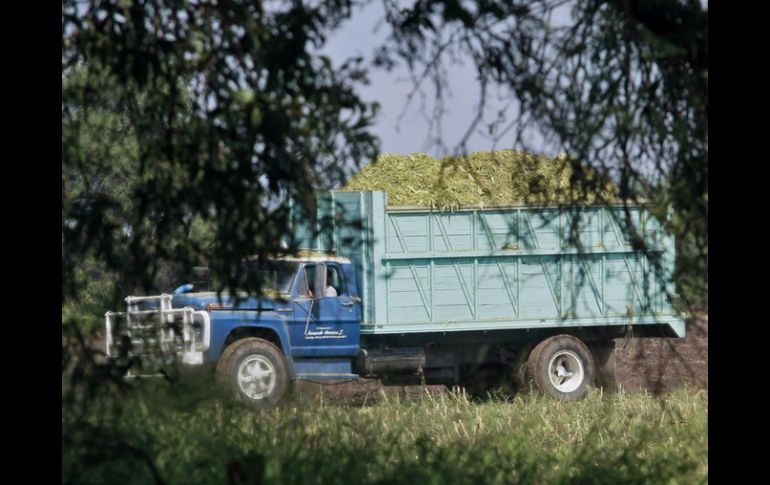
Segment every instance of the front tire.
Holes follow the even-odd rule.
[[[547,339],[539,343],[529,355],[527,367],[537,389],[542,393],[564,401],[575,400],[583,398],[594,384],[596,374],[594,357],[590,350],[581,340],[569,335],[558,335]]]
[[[217,368],[217,378],[233,396],[239,401],[255,407],[269,407],[277,405],[288,392],[290,381],[288,364],[281,350],[268,341],[256,338],[248,338],[237,341],[224,350]]]

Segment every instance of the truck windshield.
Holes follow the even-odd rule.
[[[266,266],[257,269],[263,290],[274,291],[283,294],[288,294],[291,290],[291,286],[294,277],[297,271],[298,264],[296,263],[281,261],[276,261],[270,263]]]

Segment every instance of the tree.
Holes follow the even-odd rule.
[[[325,33],[349,13],[350,2],[331,2],[312,7],[299,1],[265,10],[259,2],[135,2],[109,1],[88,3],[64,1],[62,11],[62,76],[64,84],[62,92],[62,239],[63,301],[77,298],[76,266],[83,257],[92,256],[118,275],[125,289],[149,291],[161,263],[207,260],[231,288],[237,281],[243,256],[277,253],[288,228],[288,212],[283,201],[292,196],[305,202],[299,207],[312,214],[315,191],[331,186],[345,175],[344,160],[359,164],[374,157],[378,145],[367,131],[377,106],[362,103],[353,92],[353,84],[365,81],[364,73],[354,61],[336,70],[328,59],[312,53],[312,46],[323,43]],[[203,246],[188,234],[195,219],[214,229],[213,244]]]
[[[478,76],[481,102],[467,132],[482,128],[497,141],[515,127],[515,143],[526,147],[524,135],[530,128],[542,134],[555,150],[571,154],[575,161],[618,181],[623,198],[643,198],[652,202],[655,213],[661,220],[673,215],[666,225],[678,238],[677,278],[684,295],[690,302],[707,308],[708,296],[708,10],[695,0],[657,0],[649,3],[618,0],[548,0],[498,1],[416,0],[403,9],[403,2],[384,0],[388,20],[393,30],[388,43],[379,50],[378,64],[390,68],[403,61],[411,72],[415,90],[427,81],[435,85],[439,105],[447,82],[445,66],[462,54],[472,59]],[[503,87],[506,93],[497,105],[505,105],[512,98],[519,102],[518,114],[503,110],[485,125],[482,117],[493,87]],[[553,21],[564,13],[571,13],[571,21]],[[463,151],[467,137],[457,142],[457,150]]]

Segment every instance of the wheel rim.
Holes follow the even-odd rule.
[[[553,355],[549,363],[549,375],[551,384],[559,391],[565,393],[569,393],[578,389],[583,382],[585,375],[584,369],[582,361],[575,352],[567,350],[562,350]]]
[[[237,374],[238,384],[241,391],[248,397],[255,400],[263,399],[272,392],[276,384],[276,372],[272,363],[265,357],[258,355],[252,355],[242,361],[238,369]]]

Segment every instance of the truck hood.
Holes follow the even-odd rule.
[[[245,310],[255,310],[270,311],[278,309],[285,309],[290,308],[290,301],[277,295],[275,297],[269,296],[263,296],[257,297],[242,295],[237,299],[230,295],[225,293],[219,295],[215,292],[201,292],[197,293],[187,293],[174,295],[172,302],[174,308],[179,308],[187,306],[195,308],[197,310],[208,310],[208,304],[215,308]]]

